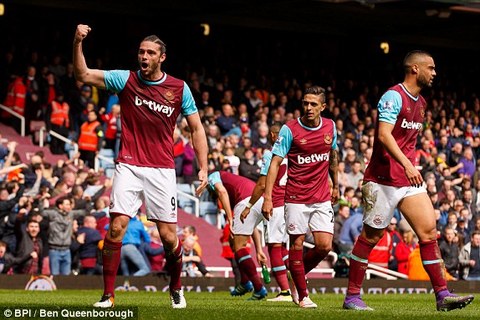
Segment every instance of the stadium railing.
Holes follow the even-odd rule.
[[[12,110],[8,107],[4,106],[5,105],[0,104],[0,109],[2,109],[17,118],[20,119],[21,124],[20,131],[21,136],[24,137],[25,135],[25,117],[22,116],[16,112]]]

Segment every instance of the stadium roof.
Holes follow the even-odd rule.
[[[122,16],[135,17],[139,19],[160,19],[167,17],[187,22],[208,23],[214,25],[225,25],[324,34],[342,36],[364,36],[409,44],[411,43],[463,49],[480,50],[480,0],[362,0],[351,1],[347,0],[288,0],[282,1],[234,0],[230,1],[220,0],[197,1],[191,0],[136,1],[128,0],[75,0],[4,0],[6,13],[10,2],[13,5],[43,8],[56,8],[74,12],[78,16],[85,12],[103,14],[108,13],[107,19]]]

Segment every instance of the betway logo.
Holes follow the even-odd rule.
[[[418,123],[413,121],[408,122],[405,118],[402,120],[401,127],[407,129],[412,129],[421,130],[423,126],[422,123]]]
[[[135,96],[135,104],[136,106],[140,106],[144,105],[148,107],[150,109],[156,112],[165,113],[169,118],[173,113],[175,108],[164,105],[159,104],[154,101],[144,100],[141,99],[137,96]]]
[[[314,154],[304,157],[303,157],[300,155],[297,156],[297,160],[299,164],[304,164],[313,163],[321,161],[328,161],[329,159],[329,153],[326,153],[322,154]]]

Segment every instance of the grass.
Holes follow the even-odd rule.
[[[456,319],[479,319],[480,311],[480,301],[475,301],[465,309],[452,311],[447,313],[436,312],[433,295],[429,294],[401,295],[365,295],[365,301],[376,311],[370,312],[357,312],[342,309],[343,296],[332,294],[311,294],[312,300],[318,304],[318,309],[301,309],[292,303],[276,303],[264,301],[245,301],[245,297],[231,297],[227,292],[201,293],[185,292],[188,305],[186,309],[175,310],[171,308],[168,294],[159,292],[117,292],[116,297],[116,307],[125,308],[138,307],[139,319],[206,320],[242,320],[253,319],[257,320],[346,319],[350,320],[363,319],[373,320],[378,319]],[[34,307],[46,307],[50,308],[59,307],[73,308],[78,307],[87,308],[100,297],[101,292],[89,290],[60,290],[51,292],[37,291],[7,290],[0,290],[0,319],[4,319],[3,310],[11,306]]]

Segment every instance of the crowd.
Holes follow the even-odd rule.
[[[100,273],[99,253],[108,220],[109,193],[111,182],[104,173],[92,171],[95,155],[106,149],[118,154],[120,106],[116,94],[85,85],[75,80],[72,65],[56,54],[49,62],[38,52],[33,52],[21,67],[2,68],[2,79],[8,79],[8,86],[1,88],[3,104],[26,117],[28,134],[31,121],[45,121],[47,128],[77,142],[80,154],[70,155],[71,147],[53,136],[48,137],[51,153],[69,155],[71,159],[53,164],[47,162],[40,152],[27,162],[15,151],[16,141],[2,141],[0,152],[2,167],[0,171],[0,265],[4,272],[67,274],[74,272],[89,274]],[[436,211],[441,251],[448,273],[455,279],[480,279],[480,180],[479,172],[480,142],[480,99],[475,93],[452,89],[443,80],[435,88],[424,93],[428,106],[417,147],[416,167],[420,168],[426,182],[428,193]],[[312,81],[285,77],[269,78],[266,74],[252,78],[244,75],[232,80],[227,74],[210,74],[203,68],[200,72],[189,71],[187,79],[203,122],[209,147],[209,171],[225,170],[255,181],[259,178],[263,153],[272,147],[268,137],[270,126],[275,123],[283,123],[300,115],[303,90],[312,85]],[[364,170],[368,166],[372,152],[374,128],[377,120],[376,104],[382,91],[377,84],[354,80],[334,81],[327,75],[323,84],[327,89],[327,107],[321,115],[335,120],[340,158],[339,169],[340,203],[335,208],[335,226],[334,249],[341,257],[349,255],[362,227],[362,207],[360,191]],[[397,211],[389,229],[370,257],[372,262],[416,277],[416,270],[411,270],[417,247],[414,234],[401,213]],[[153,227],[132,218],[131,225],[136,224],[139,232],[123,240],[121,273],[139,275],[162,270],[160,241]],[[197,168],[189,129],[184,118],[180,117],[177,124],[174,149],[177,179],[181,183],[194,183]],[[184,252],[201,258],[192,236],[186,236],[184,244]],[[200,258],[186,258],[185,272],[190,275],[193,262],[200,272],[207,275]],[[3,113],[1,118],[19,128],[14,119]],[[9,51],[3,65],[15,60],[14,53]]]

